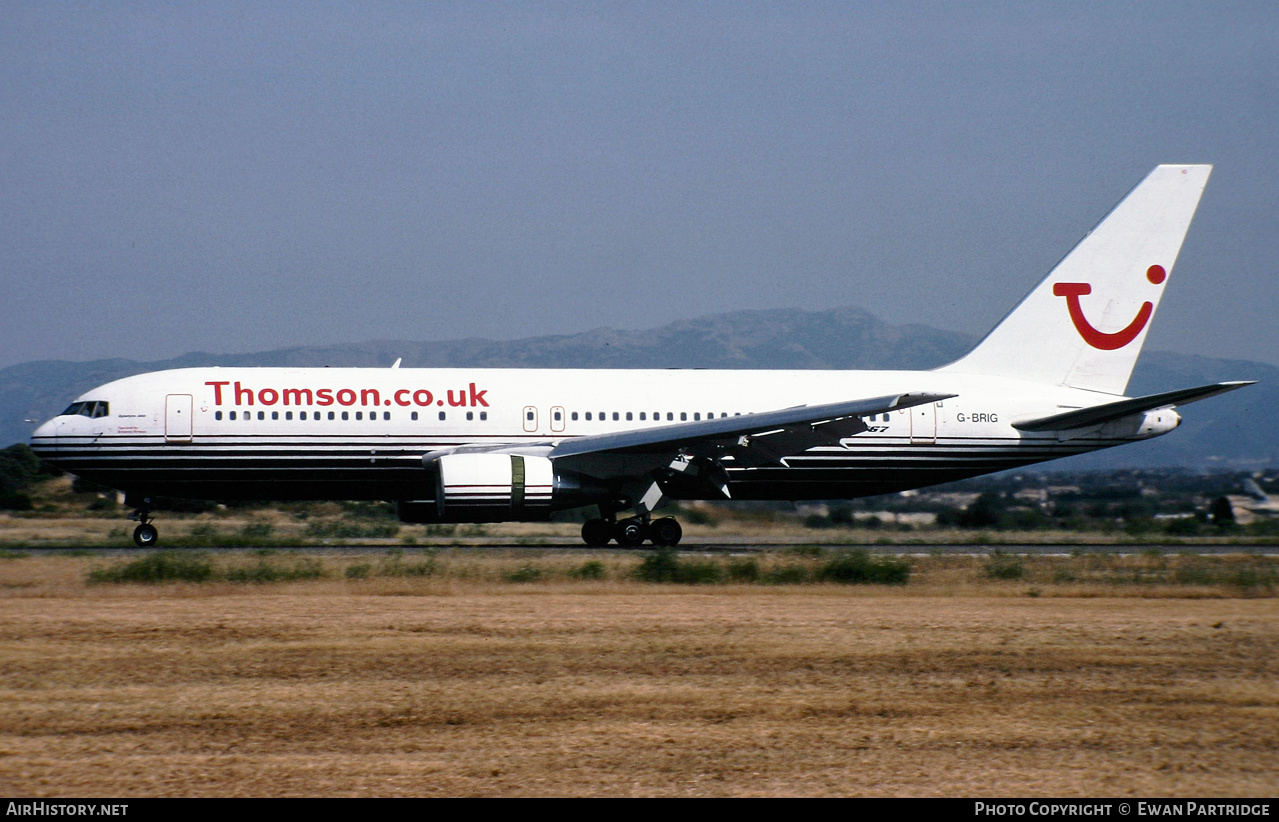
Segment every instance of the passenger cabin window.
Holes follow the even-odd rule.
[[[446,419],[446,412],[440,410],[439,415],[439,420],[441,421],[445,421]]]

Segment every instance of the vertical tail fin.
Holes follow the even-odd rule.
[[[1154,314],[1211,171],[1210,165],[1159,165],[1029,293],[967,356],[939,370],[992,375],[1118,394],[1123,394]]]
[[[1254,480],[1250,478],[1246,478],[1243,483],[1243,486],[1246,494],[1251,497],[1254,501],[1262,503],[1270,503],[1269,497]]]

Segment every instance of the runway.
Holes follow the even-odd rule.
[[[1173,555],[1219,556],[1241,554],[1279,557],[1279,545],[1274,544],[1080,543],[987,543],[891,544],[872,542],[819,542],[814,540],[740,537],[723,540],[695,536],[680,543],[677,550],[683,553],[727,554],[750,554],[814,548],[831,552],[859,549],[875,554],[903,556],[1010,554],[1032,556],[1072,556],[1086,554],[1125,556],[1154,553]],[[414,552],[449,549],[481,552],[491,550],[555,551],[630,555],[656,550],[650,545],[634,548],[592,548],[575,539],[515,540],[487,537],[460,537],[408,545],[355,543],[350,544],[221,546],[182,545],[168,550],[249,553],[265,551],[287,551],[319,555],[384,554],[391,550]],[[49,555],[89,551],[106,555],[129,554],[167,549],[163,545],[153,549],[138,549],[130,544],[117,547],[90,547],[68,546],[20,549],[25,553]]]

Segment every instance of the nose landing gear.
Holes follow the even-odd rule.
[[[133,532],[133,539],[136,545],[141,548],[150,548],[156,546],[158,539],[158,531],[151,523],[151,519],[148,510],[140,509],[129,515],[128,519],[140,522]]]

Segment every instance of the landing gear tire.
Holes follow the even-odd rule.
[[[620,547],[631,548],[640,546],[648,537],[648,530],[643,521],[637,518],[632,518],[619,522],[616,527],[615,538]]]
[[[682,528],[676,519],[669,517],[665,517],[654,521],[650,526],[650,535],[653,543],[658,546],[676,546],[682,538]]]
[[[588,546],[598,548],[607,546],[613,537],[613,527],[604,519],[590,519],[583,524],[581,534],[583,540]]]
[[[136,545],[141,548],[150,548],[156,546],[158,539],[158,531],[154,526],[148,523],[137,525],[133,533],[133,539]]]

